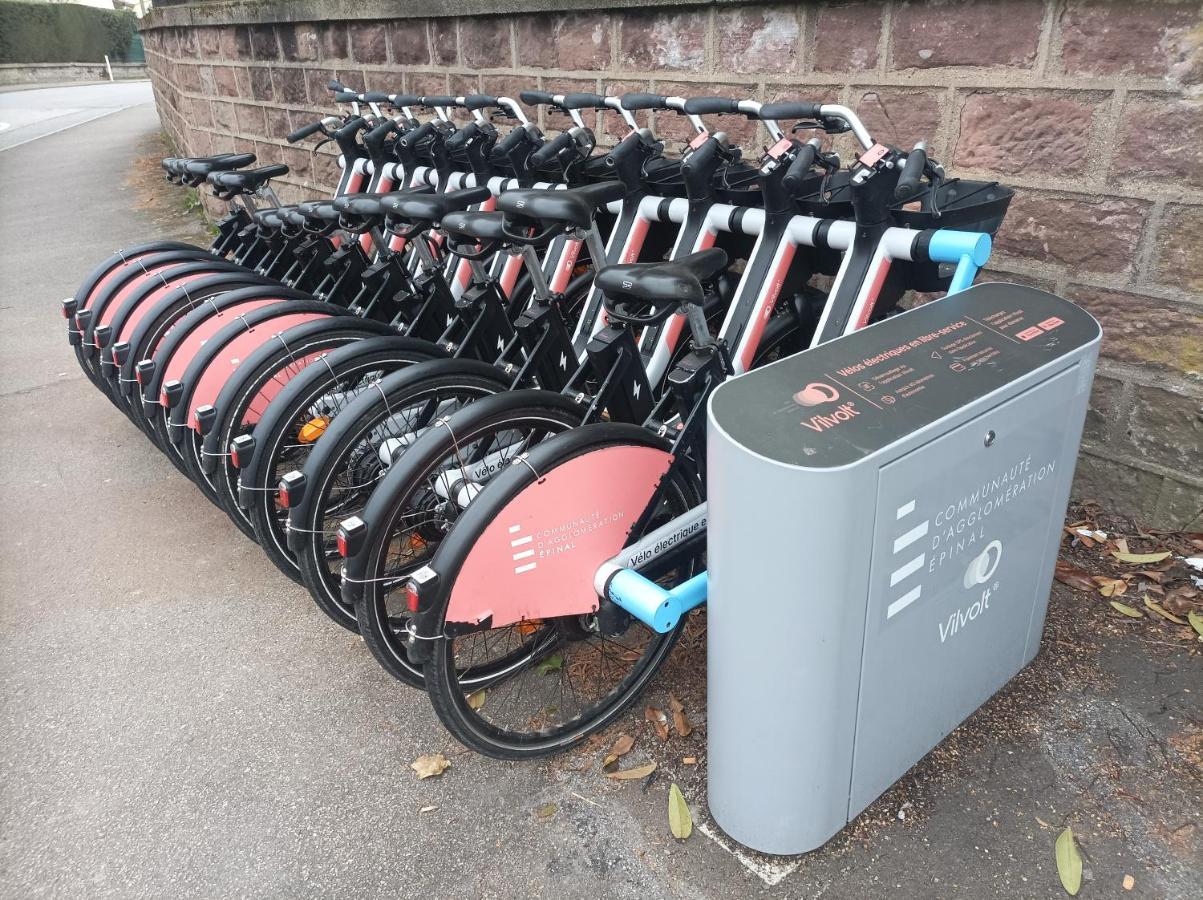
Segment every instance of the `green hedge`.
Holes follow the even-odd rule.
[[[102,62],[106,53],[112,61],[125,61],[136,30],[136,18],[132,12],[105,10],[68,3],[31,3],[0,0],[0,63]]]

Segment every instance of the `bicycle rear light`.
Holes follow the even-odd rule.
[[[428,593],[434,586],[437,581],[437,573],[428,566],[424,566],[414,572],[410,578],[406,580],[405,589],[407,607],[410,612],[417,613],[421,607],[421,597],[424,592]]]
[[[78,308],[78,301],[73,298],[69,298],[62,301],[62,314],[64,318],[70,321],[75,314]]]
[[[277,504],[282,509],[291,509],[302,502],[304,496],[307,477],[299,471],[291,471],[283,476],[278,485]]]
[[[98,349],[102,349],[107,346],[112,336],[112,328],[108,325],[99,325],[94,329],[93,342]]]
[[[129,346],[128,342],[119,342],[111,347],[111,358],[114,365],[119,366],[123,364],[127,356],[129,350]]]
[[[77,328],[81,330],[85,330],[90,322],[92,313],[91,308],[78,311],[75,315],[75,323]]]
[[[366,524],[357,516],[352,516],[342,522],[337,533],[336,544],[339,555],[345,559],[352,557],[362,548],[366,535]]]
[[[255,452],[256,442],[253,435],[245,434],[234,438],[229,447],[230,459],[233,466],[240,469],[247,463],[249,463]]]

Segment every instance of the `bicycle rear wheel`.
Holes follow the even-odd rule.
[[[629,543],[700,503],[700,480],[679,460],[675,461],[665,442],[638,426],[604,423],[580,427],[546,442],[528,453],[524,465],[511,466],[482,491],[443,542],[429,566],[438,576],[432,604],[421,613],[414,632],[431,643],[431,656],[424,668],[427,689],[437,714],[456,739],[482,754],[507,760],[536,757],[567,749],[610,723],[635,701],[670,653],[685,623],[660,634],[614,607],[601,611],[591,579],[597,567]],[[555,635],[519,661],[489,674],[533,633]],[[677,584],[691,576],[698,561],[691,556],[661,577],[667,583]]]

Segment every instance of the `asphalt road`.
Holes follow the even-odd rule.
[[[1083,897],[1119,896],[1122,875],[1135,874],[1137,897],[1198,897],[1198,784],[1182,773],[1176,741],[1198,710],[1197,660],[1150,659],[1136,639],[1093,641],[1062,594],[1053,598],[1054,632],[1037,662],[834,842],[803,859],[774,859],[733,853],[704,814],[704,711],[690,704],[701,740],[659,746],[636,713],[620,726],[640,738],[631,760],[657,759],[666,775],[647,787],[608,781],[597,772],[600,750],[539,764],[504,764],[460,752],[435,719],[424,696],[394,684],[354,637],[333,626],[84,379],[67,344],[57,304],[116,247],[164,234],[162,219],[146,209],[129,177],[132,159],[156,147],[158,121],[144,84],[0,94],[0,117],[28,142],[0,150],[0,497],[8,511],[0,526],[0,897],[632,897],[1061,897],[1051,851],[1059,827],[1071,822],[1088,857]],[[665,813],[667,782],[676,778],[696,803],[700,829],[684,844],[670,838]],[[408,765],[417,755],[441,751],[453,760],[443,777],[419,782]],[[652,694],[662,704],[668,678],[682,694],[691,673],[669,669]],[[679,764],[683,751],[703,756],[692,782]]]
[[[28,89],[0,93],[0,150],[8,149],[76,126],[130,107],[154,102],[148,81],[136,81]]]

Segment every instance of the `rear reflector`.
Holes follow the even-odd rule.
[[[306,477],[303,473],[294,470],[284,475],[278,485],[277,504],[281,509],[292,509],[302,502],[305,491]]]
[[[245,434],[237,437],[230,443],[230,460],[234,467],[241,469],[245,463],[249,463],[254,454],[256,443],[253,435]]]
[[[406,601],[408,610],[413,613],[417,612],[419,608],[419,591],[417,583],[412,580],[408,580],[405,586]]]
[[[366,534],[366,524],[358,516],[352,516],[342,522],[337,533],[336,544],[340,556],[345,559],[356,555],[362,547]]]

